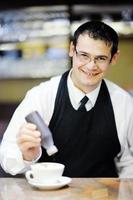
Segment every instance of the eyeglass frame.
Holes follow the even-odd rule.
[[[84,64],[88,64],[89,63],[93,60],[95,64],[100,65],[105,65],[109,62],[108,61],[110,62],[112,60],[108,58],[110,57],[104,56],[99,56],[95,57],[92,59],[91,54],[89,58],[89,56],[90,55],[84,52],[78,52],[75,46],[75,51],[76,55],[80,61]],[[106,60],[98,60],[96,59],[101,59],[99,58],[106,58]],[[85,57],[87,60],[85,61]],[[84,58],[82,57],[83,55],[84,57]]]

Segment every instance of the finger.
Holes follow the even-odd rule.
[[[22,134],[23,135],[30,135],[31,137],[35,137],[36,138],[41,136],[41,134],[38,130],[32,131],[34,130],[30,130],[26,128],[24,128]]]
[[[26,143],[27,142],[40,144],[41,142],[41,138],[39,137],[34,137],[30,135],[26,134],[28,135],[24,134],[19,137],[17,139],[18,144]]]
[[[25,123],[21,126],[20,127],[20,131],[24,129],[25,128],[29,129],[30,130],[36,130],[37,128],[38,127],[34,124],[30,123]]]
[[[34,137],[40,137],[41,135],[41,134],[38,130],[34,129],[30,129],[28,126],[24,126],[20,128],[18,136],[19,135],[24,135],[22,134],[30,135]]]
[[[20,145],[20,150],[21,148],[22,152],[24,152],[28,150],[32,150],[33,149],[34,150],[36,148],[40,148],[40,144],[28,142],[26,142],[24,143],[22,144],[24,145]]]

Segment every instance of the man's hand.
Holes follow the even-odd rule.
[[[17,137],[17,143],[22,153],[24,161],[25,160],[30,161],[35,160],[38,156],[40,152],[41,142],[41,133],[36,129],[36,125],[29,123],[27,123],[23,125],[22,126],[19,131],[19,133]]]

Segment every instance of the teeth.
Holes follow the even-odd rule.
[[[93,76],[97,75],[97,73],[89,72],[88,74],[89,76]]]
[[[94,72],[88,72],[84,71],[87,75],[92,77],[93,76],[98,75],[98,73]]]
[[[89,76],[93,76],[93,73],[89,72],[88,74]]]

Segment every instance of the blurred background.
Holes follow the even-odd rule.
[[[120,53],[121,51],[120,59],[116,66],[110,69],[109,73],[107,74],[107,78],[113,81],[128,91],[132,93],[133,89],[133,12],[133,5],[132,1],[124,0],[122,2],[114,1],[82,1],[54,1],[50,0],[46,2],[39,0],[31,0],[21,1],[9,0],[0,2],[0,132],[4,131],[15,109],[23,98],[27,90],[43,81],[47,80],[53,76],[60,74],[70,68],[70,61],[68,55],[68,51],[70,39],[74,31],[80,24],[89,20],[100,20],[105,22],[114,28],[118,33],[120,37]]]

